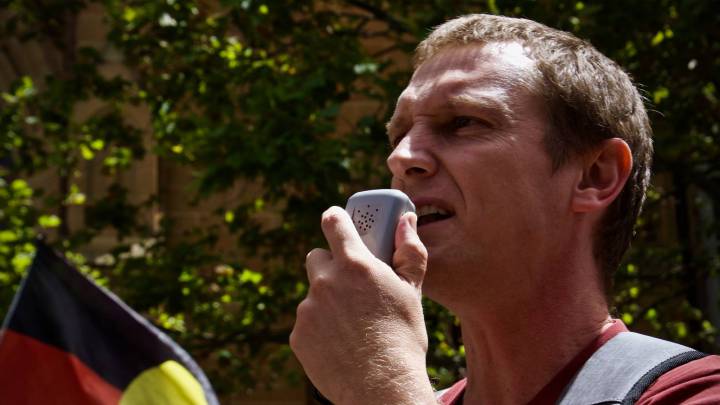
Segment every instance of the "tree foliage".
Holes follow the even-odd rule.
[[[656,134],[655,173],[659,173],[638,226],[638,238],[617,276],[616,314],[637,329],[712,350],[716,327],[707,320],[719,303],[705,283],[718,270],[720,114],[717,91],[720,74],[720,17],[711,3],[699,0],[615,3],[567,1],[436,1],[432,2],[228,0],[220,1],[78,0],[2,1],[1,42],[42,43],[60,61],[46,77],[33,77],[21,70],[0,102],[0,307],[6,308],[32,257],[32,239],[39,233],[49,233],[51,242],[80,266],[172,334],[201,361],[220,393],[237,393],[301,377],[286,365],[290,355],[286,342],[295,307],[306,291],[303,264],[306,251],[323,244],[317,217],[328,205],[341,205],[353,191],[387,185],[385,123],[410,73],[409,54],[430,28],[457,14],[487,12],[532,18],[587,39],[630,71],[647,97]],[[230,204],[212,206],[216,221],[176,236],[172,217],[156,228],[142,219],[161,204],[156,196],[133,203],[120,175],[148,155],[193,172],[192,197],[202,205],[239,184],[251,184],[253,192]],[[456,319],[433,304],[426,303],[431,347],[429,370],[438,385],[446,385],[461,373],[464,353]],[[78,16],[88,7],[102,7],[110,50],[77,44]],[[105,194],[88,200],[79,182],[90,162],[112,183]],[[82,255],[98,235],[110,229],[117,237],[115,246],[104,254]],[[56,190],[32,189],[32,177],[49,170],[57,176]],[[102,69],[107,58],[119,53],[130,74],[109,74]],[[129,108],[142,108],[150,116],[150,134],[126,115]],[[79,230],[68,227],[68,209],[82,209],[86,225]],[[218,249],[218,241],[230,233],[235,249]],[[357,119],[347,119],[347,105],[361,105]],[[77,112],[91,102],[101,105],[88,115]]]

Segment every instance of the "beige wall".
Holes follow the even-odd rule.
[[[179,236],[184,230],[219,222],[219,218],[212,212],[218,207],[232,208],[241,200],[252,200],[258,192],[257,184],[239,183],[224,193],[217,194],[193,205],[192,176],[188,168],[161,159],[149,152],[142,161],[137,161],[129,169],[110,177],[102,173],[99,159],[84,162],[71,179],[86,196],[89,203],[106,195],[108,186],[114,181],[118,181],[130,191],[130,203],[139,203],[157,195],[158,204],[143,214],[142,222],[157,226],[161,218],[172,219],[176,225],[174,235]],[[6,91],[12,82],[23,75],[29,75],[40,88],[43,77],[48,74],[59,72],[62,65],[62,57],[52,45],[35,41],[22,44],[14,39],[0,39],[0,91]],[[123,65],[122,54],[105,41],[107,29],[103,21],[104,11],[100,5],[92,3],[78,16],[76,31],[78,47],[88,46],[97,49],[106,61],[98,70],[107,78],[118,76],[129,78],[134,74]],[[307,393],[307,387],[302,384],[298,387],[279,388],[272,391],[230,396],[222,399],[222,403],[244,405],[297,405],[314,403]],[[340,132],[350,129],[354,122],[366,113],[378,111],[380,104],[355,97],[342,107],[338,126]],[[145,107],[127,106],[124,110],[125,119],[133,126],[146,130],[144,141],[147,151],[152,149],[150,113]],[[42,190],[47,194],[58,194],[60,180],[56,172],[46,171],[35,176],[29,181],[36,190]],[[106,231],[96,237],[84,252],[91,258],[106,252],[118,242],[113,231]],[[76,106],[74,113],[77,120],[81,121],[104,108],[103,102],[91,100]],[[68,225],[71,231],[80,229],[86,224],[82,207],[73,206],[68,208]],[[365,43],[370,52],[382,52],[389,44],[373,38]],[[223,233],[219,244],[218,249],[233,249],[236,243],[229,234]],[[406,66],[408,62],[400,52],[383,53],[383,58],[391,58]],[[384,29],[378,24],[369,24],[368,31]],[[271,212],[266,219],[270,221],[279,221]],[[0,23],[3,19],[3,10],[0,10]],[[260,267],[262,263],[248,263]]]
[[[189,185],[192,179],[188,169],[160,159],[152,153],[147,153],[143,159],[134,163],[129,169],[111,177],[102,173],[99,159],[83,162],[76,173],[72,176],[72,180],[86,196],[89,202],[105,195],[110,184],[117,180],[130,191],[129,198],[131,203],[139,203],[153,196],[158,196],[158,205],[144,213],[143,222],[156,225],[161,217],[172,218],[178,225],[176,235],[193,226],[204,226],[218,219],[211,213],[216,206],[233,206],[238,199],[252,198],[258,187],[239,184],[228,192],[215,196],[197,205],[191,203],[192,192]],[[0,91],[6,91],[13,81],[24,75],[30,75],[39,87],[44,76],[58,71],[61,64],[60,55],[51,45],[35,42],[20,43],[13,39],[0,39]],[[90,46],[100,51],[106,61],[100,68],[100,72],[107,77],[121,76],[129,78],[133,74],[123,65],[122,55],[105,41],[106,29],[103,22],[104,11],[98,4],[91,4],[79,15],[76,34],[78,46]],[[222,398],[223,404],[254,405],[297,405],[306,404],[305,388],[302,384],[298,387],[282,388],[268,392],[259,392]],[[41,190],[46,194],[57,194],[59,190],[59,178],[56,172],[49,170],[33,177],[29,182],[37,190]],[[124,109],[125,120],[134,126],[146,130],[150,129],[150,113],[145,107],[129,106]],[[91,257],[104,253],[118,242],[113,232],[107,231],[95,238],[84,253]],[[105,107],[100,101],[92,100],[79,104],[73,113],[79,122]],[[83,208],[75,206],[68,209],[68,224],[71,231],[79,229],[84,226]],[[152,135],[147,131],[144,137],[145,149],[152,150]],[[229,236],[225,235],[219,246],[229,248],[234,246]],[[4,18],[0,10],[0,21]]]

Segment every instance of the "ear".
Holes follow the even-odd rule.
[[[630,174],[632,166],[632,155],[629,147],[625,141],[619,138],[612,138],[602,142],[599,148],[595,149],[585,157],[582,176],[573,192],[572,205],[574,212],[589,212],[601,210],[610,205],[622,190]]]

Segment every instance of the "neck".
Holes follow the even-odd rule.
[[[553,277],[556,281],[544,280],[543,285],[525,299],[517,299],[505,308],[494,305],[478,305],[474,311],[459,312],[467,357],[468,383],[464,398],[466,404],[510,404],[527,403],[567,364],[585,347],[602,333],[610,319],[606,302],[601,288],[575,269],[562,268],[557,270],[570,271],[580,276],[572,280]]]

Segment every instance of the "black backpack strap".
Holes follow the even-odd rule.
[[[624,399],[622,403],[624,405],[633,405],[642,395],[659,377],[675,368],[685,364],[702,358],[707,356],[707,354],[696,350],[686,352],[682,353],[668,359],[659,364],[649,371],[639,380],[638,380]]]
[[[557,405],[622,404],[633,404],[651,384],[662,374],[676,367],[704,356],[693,349],[678,344],[631,332],[624,332],[618,334],[594,353],[572,380],[559,400]]]

